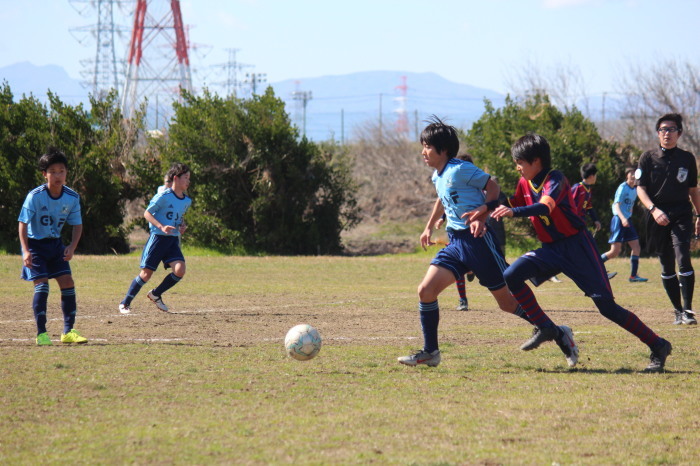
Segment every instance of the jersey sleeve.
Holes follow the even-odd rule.
[[[645,187],[649,185],[650,180],[651,168],[651,156],[649,152],[642,154],[639,161],[637,170],[635,172],[635,186],[641,186]]]
[[[523,183],[524,178],[521,178],[516,186],[515,194],[508,199],[508,203],[511,208],[518,207],[526,205],[524,196]]]
[[[481,190],[485,189],[487,183],[490,178],[490,175],[486,173],[471,163],[463,163],[458,172],[461,179],[467,185],[477,188]]]
[[[74,206],[72,210],[69,214],[66,221],[70,225],[82,225],[82,221],[80,199],[78,198],[76,201]]]
[[[698,179],[698,171],[695,156],[691,153],[691,162],[689,165],[689,177],[688,182],[689,180],[688,187],[691,188],[696,188],[698,185],[697,177]]]
[[[30,195],[28,195],[25,200],[23,204],[19,214],[18,221],[26,224],[29,224],[34,216],[36,211],[33,205],[33,197]]]
[[[154,215],[162,208],[164,196],[163,197],[164,191],[163,193],[159,193],[154,196],[149,203],[149,204],[145,210]]]
[[[627,183],[622,183],[624,184],[619,185],[615,193],[614,197],[613,204],[622,202],[622,196],[624,192],[624,187]]]

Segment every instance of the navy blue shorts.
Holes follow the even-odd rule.
[[[610,229],[610,238],[608,243],[624,243],[635,240],[640,239],[634,227],[630,221],[630,226],[624,227],[620,219],[617,215],[614,215],[611,220]]]
[[[552,243],[543,243],[541,248],[528,252],[515,261],[511,267],[517,268],[519,263],[523,261],[529,261],[535,264],[538,271],[537,276],[552,276],[562,273],[573,280],[576,284],[589,298],[613,298],[613,294],[611,289],[606,270],[591,234],[585,228],[575,235]]]
[[[50,279],[71,273],[69,262],[64,259],[64,251],[65,247],[60,238],[54,238],[37,240],[28,238],[29,251],[32,256],[32,268],[22,267],[21,278],[28,281],[34,281],[38,279],[46,278]]]
[[[496,237],[489,228],[483,237],[476,238],[467,230],[449,232],[450,243],[437,254],[430,264],[450,270],[454,275],[456,280],[460,279],[469,271],[473,271],[480,284],[490,290],[497,290],[505,286],[505,281],[503,277],[503,272],[508,266],[503,253],[497,243]]]
[[[168,268],[170,263],[177,261],[185,261],[185,260],[180,248],[180,240],[179,236],[171,236],[152,234],[144,248],[142,254],[140,267],[149,269],[154,271],[157,270],[159,263],[162,262],[165,268]]]

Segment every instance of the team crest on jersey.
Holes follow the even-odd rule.
[[[688,173],[688,169],[683,167],[678,168],[677,179],[680,183],[683,183],[687,178]]]
[[[61,214],[63,215],[67,215],[70,211],[70,207],[67,205],[63,205],[61,209]]]

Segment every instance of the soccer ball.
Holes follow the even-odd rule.
[[[288,355],[293,358],[299,360],[308,360],[314,358],[320,351],[322,343],[321,337],[317,329],[307,324],[300,324],[291,328],[288,332],[285,338],[285,348]]]

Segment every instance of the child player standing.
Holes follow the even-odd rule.
[[[159,263],[163,263],[165,268],[172,268],[172,272],[164,278],[160,285],[148,292],[147,296],[161,311],[168,312],[168,308],[161,298],[164,293],[178,283],[184,276],[186,269],[184,256],[181,251],[179,239],[185,228],[183,218],[191,203],[191,199],[185,194],[190,182],[190,171],[186,164],[176,163],[171,166],[166,176],[172,183],[171,187],[155,195],[144,212],[144,216],[150,225],[150,237],[143,250],[140,267],[141,271],[132,282],[123,300],[119,305],[119,311],[124,314],[131,313],[131,302],[141,289],[150,279],[153,273],[158,267]]]
[[[672,351],[671,343],[657,335],[633,313],[621,307],[615,302],[608,278],[594,241],[573,203],[568,181],[562,172],[551,168],[550,146],[544,137],[530,132],[512,145],[512,157],[521,176],[514,195],[509,201],[510,207],[501,205],[491,214],[496,220],[505,217],[530,217],[538,238],[543,243],[541,247],[522,256],[505,270],[504,277],[513,295],[528,315],[541,315],[542,328],[532,348],[540,343],[554,338],[553,324],[546,322],[550,319],[543,312],[534,295],[525,282],[531,277],[554,274],[562,272],[574,281],[579,288],[593,300],[600,313],[637,337],[651,349],[650,363],[644,371],[653,372],[663,371],[667,357]]]
[[[418,288],[420,320],[424,339],[424,347],[414,354],[397,358],[400,363],[411,366],[422,364],[434,367],[442,361],[438,343],[439,308],[438,295],[468,271],[473,271],[480,284],[489,289],[502,310],[517,315],[538,328],[540,317],[530,313],[526,315],[507,289],[503,274],[507,264],[493,232],[485,226],[487,211],[497,206],[500,189],[490,176],[470,162],[456,159],[459,143],[456,129],[433,117],[432,122],[421,132],[422,154],[425,163],[435,170],[432,177],[438,197],[420,240],[423,248],[431,244],[431,236],[435,223],[442,215],[446,213],[449,244],[437,253]],[[550,329],[551,339],[556,339],[570,366],[574,366],[578,359],[578,350],[570,328],[563,326]],[[528,341],[520,349],[528,350],[533,341]],[[535,332],[534,338],[541,332]]]
[[[75,289],[69,262],[73,257],[82,233],[82,221],[79,195],[65,185],[68,165],[66,155],[55,149],[51,149],[39,159],[39,168],[47,182],[28,193],[19,216],[19,237],[22,249],[23,268],[21,278],[34,283],[33,309],[37,327],[36,343],[40,346],[50,346],[52,342],[46,328],[47,318],[47,303],[49,291],[49,279],[55,279],[61,291],[61,306],[64,317],[64,329],[59,341],[68,344],[73,343],[82,344],[88,341],[73,328],[77,310]],[[69,246],[64,246],[61,239],[61,229],[67,223],[72,226],[72,237]]]

